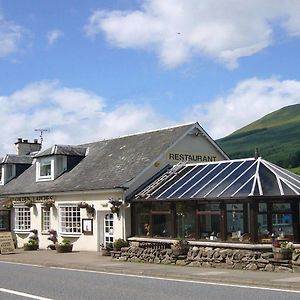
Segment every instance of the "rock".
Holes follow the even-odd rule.
[[[161,260],[160,259],[156,257],[154,260],[154,263],[159,264],[161,263]]]
[[[250,264],[246,265],[246,269],[249,270],[253,270],[253,271],[258,269],[257,265],[254,263],[248,263]]]
[[[212,265],[208,262],[203,262],[202,267],[210,268],[211,266]]]
[[[187,265],[187,262],[184,260],[177,260],[176,263],[176,265],[179,265],[183,266]]]
[[[192,261],[189,265],[188,263],[188,266],[193,267],[200,267],[201,266],[201,262],[195,261],[193,263]]]
[[[265,268],[266,271],[273,272],[275,269],[274,265],[273,265],[269,263],[269,264],[266,265]]]
[[[219,251],[220,256],[223,258],[225,258],[227,255],[227,250],[225,249],[223,249]]]
[[[239,270],[243,269],[243,265],[241,263],[237,263],[233,265],[234,270],[235,269],[239,269]]]
[[[171,260],[165,259],[164,258],[161,262],[161,263],[166,265],[171,264]]]
[[[225,250],[227,251],[227,256],[231,257],[233,255],[233,251],[234,250],[230,249]]]
[[[192,249],[192,251],[199,251],[199,247],[193,246]]]
[[[275,271],[284,272],[293,272],[293,269],[288,267],[280,266],[277,267],[276,265],[275,270]]]
[[[256,261],[259,263],[268,264],[269,262],[270,261],[263,258],[258,258]]]
[[[231,258],[227,257],[226,258],[226,264],[231,265],[233,265],[234,264]]]

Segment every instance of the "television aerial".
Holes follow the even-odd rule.
[[[50,132],[50,129],[48,128],[38,128],[34,130],[40,132],[39,138],[40,136],[40,142],[42,146],[43,140],[43,133],[46,132]]]

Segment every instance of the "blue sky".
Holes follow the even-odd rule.
[[[137,0],[84,0],[45,1],[35,0],[20,1],[14,0],[0,0],[0,117],[4,124],[0,136],[0,153],[14,152],[12,145],[18,137],[33,139],[38,135],[34,128],[51,128],[45,137],[46,145],[84,142],[195,121],[199,122],[213,138],[222,137],[268,113],[287,105],[300,103],[300,57],[300,0],[286,0],[283,5],[281,0],[250,1],[224,0]]]

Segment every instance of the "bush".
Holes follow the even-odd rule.
[[[122,247],[127,247],[129,246],[129,242],[124,240],[125,239],[118,239],[116,240],[115,240],[113,244],[114,248],[114,250],[119,251],[120,251]]]

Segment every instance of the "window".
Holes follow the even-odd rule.
[[[47,177],[51,176],[51,160],[47,160],[49,159],[45,160],[42,160],[40,163],[40,177],[44,177],[48,176]]]
[[[13,176],[13,165],[6,165],[6,179],[8,180],[12,178]]]
[[[199,235],[200,239],[211,240],[219,240],[220,238],[220,233],[221,229],[220,222],[220,205],[217,203],[199,203],[198,206],[198,212],[197,210],[198,218],[198,227]]]
[[[10,212],[8,211],[0,211],[0,231],[10,231]]]
[[[135,223],[135,234],[138,236],[150,236],[150,213],[151,207],[152,206],[147,203],[135,203],[133,207],[134,213],[135,218],[136,216]]]
[[[2,178],[3,180],[2,176],[3,178],[2,173],[3,173],[2,168],[3,168],[1,165],[0,170],[0,182],[2,185]]]
[[[28,207],[16,207],[15,210],[15,230],[18,231],[29,231],[31,228],[31,217],[30,208]]]
[[[60,229],[61,233],[70,234],[77,234],[81,233],[81,221],[80,210],[81,209],[76,206],[65,206],[60,207]]]
[[[195,222],[196,220],[195,215],[196,217],[195,212],[196,208],[194,204],[186,203],[176,203],[176,215],[177,237],[179,238],[183,238],[194,239],[196,235],[196,227]]]
[[[48,209],[44,209],[46,208],[42,207],[42,230],[43,232],[47,232],[49,231],[51,227],[50,216],[50,210]]]

